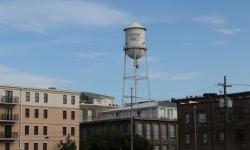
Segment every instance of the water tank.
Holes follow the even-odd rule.
[[[224,99],[221,98],[219,101],[219,107],[222,108],[224,107],[225,103],[224,104]]]
[[[125,33],[125,40],[126,38],[124,49],[125,50],[127,55],[131,58],[134,59],[134,58],[138,59],[142,57],[147,49],[145,42],[145,34],[146,28],[145,28],[136,22],[134,22],[126,28],[124,29]],[[133,52],[137,51],[136,52],[136,53]],[[136,54],[136,58],[135,56]]]

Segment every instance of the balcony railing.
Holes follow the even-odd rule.
[[[13,140],[18,139],[18,132],[0,132],[0,140]]]
[[[10,114],[12,115],[4,114],[0,114],[0,121],[3,122],[17,122],[19,119],[19,114]]]
[[[99,121],[103,120],[118,119],[126,118],[130,118],[131,116],[127,114],[122,114],[122,116],[108,116],[110,117],[103,116],[99,118],[91,118],[83,120],[83,122]],[[167,119],[176,120],[176,117],[175,119],[163,116],[158,116],[158,114],[133,114],[133,117],[139,118],[143,118],[145,119],[149,118],[162,119]]]
[[[19,97],[11,96],[13,97],[1,96],[0,97],[0,103],[11,104],[18,104],[19,102]]]

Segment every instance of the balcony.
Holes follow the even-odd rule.
[[[6,114],[0,114],[0,122],[8,122],[9,123],[14,122],[18,122],[19,118],[19,114],[14,114],[10,115]]]
[[[12,97],[0,96],[0,104],[14,105],[19,103],[19,97],[11,96]]]
[[[115,119],[130,118],[130,114],[121,114],[123,115],[115,116],[102,116],[99,118],[93,118],[85,119],[81,122],[88,122],[97,121],[106,120]],[[133,117],[137,118],[150,119],[154,119],[169,120],[178,120],[175,118],[171,118],[163,116],[158,116],[158,114],[133,114]]]
[[[17,140],[18,138],[18,132],[9,132],[11,133],[4,132],[0,132],[0,141],[7,140]]]

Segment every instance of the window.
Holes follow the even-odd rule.
[[[10,150],[10,143],[5,143],[5,150]]]
[[[205,132],[203,132],[202,135],[203,144],[206,144],[207,142],[207,133]]]
[[[39,102],[39,93],[35,93],[35,102]]]
[[[159,147],[159,145],[155,145],[154,148],[154,150],[160,150]]]
[[[163,149],[161,150],[167,150],[167,145],[163,145]]]
[[[29,143],[24,143],[24,150],[28,150],[29,147]]]
[[[46,109],[44,109],[44,118],[47,118],[48,116],[48,110]]]
[[[71,120],[75,120],[75,111],[71,111]]]
[[[154,124],[154,138],[155,140],[159,140],[159,125],[158,124]]]
[[[162,127],[162,139],[167,139],[167,125],[163,124]]]
[[[148,122],[146,125],[146,137],[147,139],[151,139],[151,126]]]
[[[74,105],[75,103],[75,96],[71,96],[71,104]]]
[[[170,109],[168,111],[168,117],[169,119],[173,119],[173,111],[174,110]]]
[[[137,134],[141,136],[142,138],[143,134],[143,130],[142,125],[143,124],[139,123],[137,125]]]
[[[198,113],[198,119],[199,123],[203,123],[206,122],[206,113]]]
[[[39,109],[35,109],[35,116],[34,114],[35,118],[37,118],[39,117]]]
[[[30,101],[30,92],[26,92],[26,101]]]
[[[169,126],[170,130],[170,137],[171,139],[175,139],[175,126],[173,125],[171,125]]]
[[[47,103],[48,101],[48,94],[45,93],[44,96],[44,103]]]
[[[75,127],[71,127],[71,136],[74,136],[75,134]]]
[[[188,133],[186,133],[186,144],[190,144],[190,134]]]
[[[244,117],[243,112],[243,107],[235,107],[234,110],[234,115],[235,121],[240,121],[244,120],[244,119],[243,115]]]
[[[216,122],[224,122],[224,114],[225,114],[223,110],[219,108],[216,108]]]
[[[66,127],[63,127],[63,135],[66,135]]]
[[[124,125],[122,124],[119,125],[119,129],[122,133],[124,130]]]
[[[170,146],[170,150],[176,150],[176,146],[172,145]]]
[[[83,128],[83,134],[82,132],[83,140],[87,140],[87,128]]]
[[[244,129],[236,129],[235,132],[235,141],[238,143],[244,143],[245,142]]]
[[[67,104],[67,95],[63,95],[63,104]]]
[[[116,125],[114,123],[112,126],[112,129],[116,129]]]
[[[34,135],[38,135],[38,126],[34,126]]]
[[[47,150],[47,143],[43,143],[43,150]]]
[[[12,95],[12,91],[6,91],[6,102],[8,103],[12,103],[12,99],[13,99]]]
[[[164,108],[160,108],[160,116],[163,118],[165,118],[165,109]]]
[[[127,132],[131,132],[131,124],[129,124],[131,123],[127,124],[127,129],[126,130]]]
[[[92,110],[88,110],[88,121],[92,121]]]
[[[38,143],[34,143],[34,150],[38,150]]]
[[[29,118],[29,108],[26,108],[25,111],[25,117],[28,118]]]
[[[43,135],[47,135],[47,126],[43,126]]]
[[[67,119],[67,111],[63,111],[63,119]]]
[[[218,130],[217,133],[217,137],[218,143],[224,143],[224,131],[222,130]]]
[[[84,120],[84,110],[82,109],[80,109],[79,114],[79,122],[83,122]]]
[[[29,135],[29,126],[27,125],[25,125],[25,135]]]
[[[189,114],[187,112],[185,115],[185,123],[188,124],[189,124]]]

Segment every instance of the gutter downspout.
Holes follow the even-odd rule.
[[[22,142],[21,144],[22,141],[21,138],[22,124],[22,92],[23,88],[21,86],[20,91],[20,119],[19,132],[19,148],[21,149]]]
[[[197,143],[196,130],[196,106],[193,107],[194,111],[194,121],[195,135],[195,150],[197,150]]]

